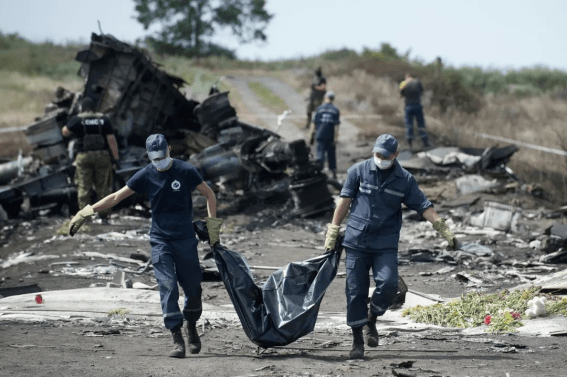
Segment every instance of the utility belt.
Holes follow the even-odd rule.
[[[105,149],[101,149],[99,150],[85,150],[77,152],[79,155],[80,153],[87,154],[106,154],[109,152]]]

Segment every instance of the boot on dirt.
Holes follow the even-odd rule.
[[[364,343],[363,330],[363,326],[359,326],[361,327],[352,328],[353,338],[353,342],[352,349],[349,354],[349,359],[360,359],[364,358]]]
[[[367,342],[366,344],[370,347],[377,347],[379,342],[378,341],[378,335],[376,327],[376,323],[377,317],[375,314],[371,314],[369,318],[369,320],[366,326],[367,328]]]
[[[185,345],[181,330],[181,328],[176,328],[178,329],[172,330],[172,335],[175,348],[169,353],[169,357],[180,358],[184,358],[185,356]]]
[[[185,328],[188,339],[188,344],[190,353],[193,354],[197,354],[200,352],[201,348],[201,343],[196,327],[196,323],[194,322],[187,321]]]

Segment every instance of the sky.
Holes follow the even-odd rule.
[[[389,43],[402,54],[409,51],[410,59],[418,59],[427,63],[440,56],[445,64],[456,67],[477,66],[486,69],[519,69],[540,66],[567,71],[567,0],[482,0],[470,1],[448,0],[407,0],[403,1],[359,0],[267,0],[267,11],[274,15],[266,30],[268,42],[241,45],[227,32],[220,32],[214,41],[235,50],[239,58],[266,61],[307,57],[329,50],[347,48],[360,52],[365,48],[378,49],[382,43]],[[5,34],[17,33],[22,37],[35,42],[51,41],[55,43],[80,42],[88,43],[92,32],[99,33],[98,20],[103,32],[130,43],[160,29],[158,25],[146,31],[136,19],[133,0],[0,0],[0,31]]]

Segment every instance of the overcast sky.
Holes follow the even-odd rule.
[[[235,49],[239,58],[267,60],[313,56],[326,50],[347,47],[360,52],[364,47],[377,48],[385,41],[402,53],[410,50],[410,58],[419,58],[429,63],[439,56],[448,64],[459,67],[464,65],[503,69],[510,68],[517,69],[539,65],[567,71],[567,0],[482,0],[470,1],[448,0],[407,0],[403,1],[361,0],[268,0],[267,10],[274,15],[267,29],[268,40],[266,44],[239,45],[232,39],[223,34],[222,39],[216,41]],[[91,32],[99,33],[97,20],[101,22],[102,31],[130,43],[148,34],[135,19],[134,3],[130,0],[0,0],[0,30],[4,33],[17,33],[28,40],[39,42],[49,40],[56,43],[75,41],[89,42]]]

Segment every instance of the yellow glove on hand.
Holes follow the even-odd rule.
[[[207,227],[209,238],[209,242],[210,246],[214,246],[220,239],[220,228],[223,220],[219,218],[216,218],[206,217],[205,220]]]
[[[324,246],[325,250],[331,250],[335,248],[338,235],[339,235],[340,226],[339,226],[329,223],[328,225],[327,223],[328,229],[326,235],[325,245]]]
[[[93,216],[94,212],[93,208],[89,205],[87,205],[74,216],[69,225],[69,235],[74,236],[89,217]]]
[[[456,250],[458,244],[457,240],[454,235],[446,224],[444,219],[440,218],[433,222],[433,228],[442,236],[447,240],[448,244],[447,250]]]

